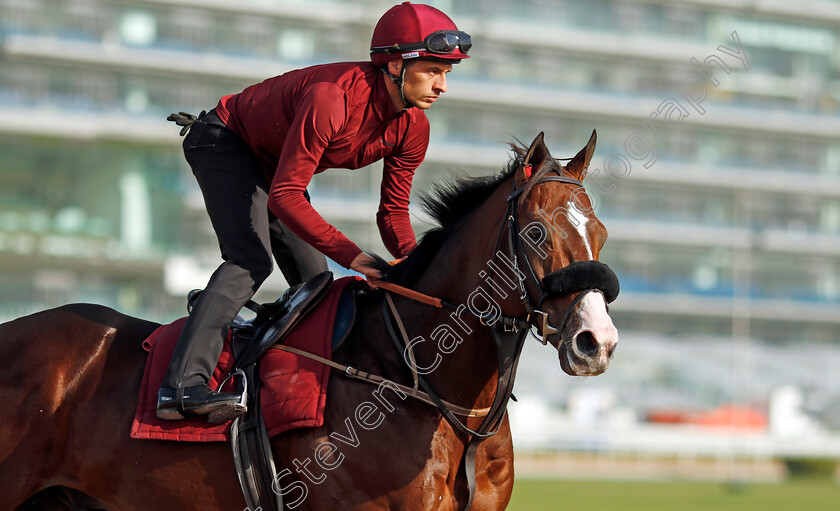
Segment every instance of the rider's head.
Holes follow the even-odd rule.
[[[374,30],[371,45],[371,59],[374,65],[383,69],[386,75],[397,85],[400,97],[406,106],[429,107],[413,98],[407,98],[404,92],[404,82],[408,62],[433,63],[448,69],[455,64],[468,57],[467,53],[471,47],[471,37],[464,32],[459,31],[454,23],[446,14],[435,8],[427,5],[405,2],[391,8],[379,20]]]

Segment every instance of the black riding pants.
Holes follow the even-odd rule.
[[[173,388],[194,386],[208,382],[217,363],[232,320],[273,270],[272,254],[290,285],[299,284],[327,269],[325,256],[299,238],[277,219],[267,208],[268,183],[249,148],[211,111],[193,124],[183,143],[186,158],[193,171],[203,194],[207,211],[218,239],[223,262],[212,275],[204,290],[197,299],[177,343],[163,386]]]

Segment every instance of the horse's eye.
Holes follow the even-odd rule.
[[[541,231],[537,228],[533,228],[528,231],[528,234],[532,241],[537,242],[541,240],[542,235]]]

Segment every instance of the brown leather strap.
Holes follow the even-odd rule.
[[[371,283],[376,286],[411,299],[423,303],[439,308],[443,307],[441,300],[442,299],[426,295],[399,285],[384,281],[377,280]]]
[[[378,385],[384,382],[388,381],[389,385],[393,385],[406,394],[426,403],[431,405],[436,406],[433,400],[425,393],[397,383],[389,381],[382,377],[356,369],[350,366],[343,365],[303,350],[288,346],[282,345],[274,345],[272,348],[306,357],[343,372],[346,376],[364,381],[373,384]],[[465,408],[445,401],[443,402],[456,414],[467,417],[485,417],[489,412],[491,408],[473,409]]]
[[[413,346],[408,340],[409,338],[401,318],[398,313],[391,297],[390,293],[385,293],[386,300],[394,316],[395,320],[403,338],[407,341],[406,349],[408,353],[411,364],[410,363],[414,383],[412,395],[414,398],[419,390],[419,380],[416,360],[413,351]]]

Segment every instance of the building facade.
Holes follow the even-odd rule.
[[[620,276],[623,294],[610,310],[620,331],[672,338],[754,339],[760,342],[836,342],[840,336],[840,33],[840,2],[813,0],[798,3],[690,0],[466,0],[434,2],[475,38],[472,58],[456,66],[446,94],[428,113],[432,136],[427,159],[415,176],[415,195],[456,171],[484,175],[498,171],[508,158],[506,142],[531,139],[542,130],[555,157],[572,156],[597,128],[598,146],[586,184],[611,235],[601,256]],[[211,109],[221,96],[294,68],[333,61],[366,60],[372,26],[391,3],[382,1],[0,0],[0,318],[4,320],[71,301],[92,301],[161,322],[183,315],[185,291],[202,285],[220,259],[200,195],[181,154],[176,126],[163,120],[170,111]],[[359,245],[385,255],[374,224],[381,167],[355,171],[328,171],[316,177],[311,188],[315,207]],[[273,300],[285,287],[280,278],[267,283],[261,297]],[[413,211],[418,233],[425,229],[422,211]]]

